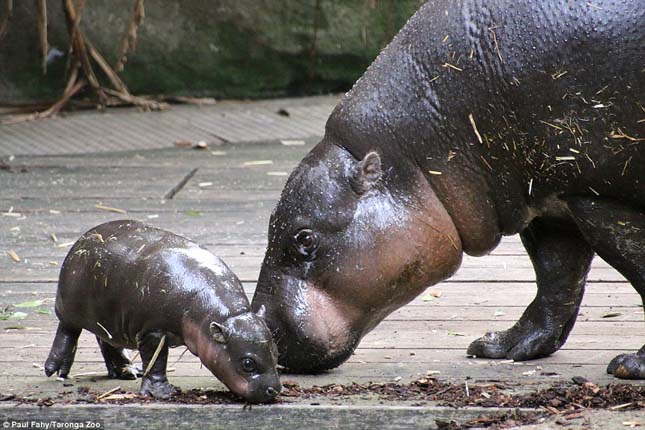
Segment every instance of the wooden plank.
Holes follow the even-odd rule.
[[[521,363],[509,363],[498,361],[465,358],[455,352],[443,361],[437,362],[396,362],[385,360],[380,362],[354,361],[347,362],[332,375],[337,378],[343,378],[347,381],[357,381],[390,382],[398,376],[405,375],[409,381],[422,376],[429,371],[443,380],[462,380],[467,376],[471,376],[481,371],[487,378],[494,379],[501,376],[514,377],[521,381],[526,381],[563,379],[570,375],[593,375],[595,382],[599,376],[597,371],[605,371],[608,362],[597,364],[562,364],[539,360]],[[177,379],[197,378],[209,381],[209,385],[220,385],[212,373],[197,361],[175,363],[171,361],[169,377],[172,384]],[[108,379],[104,363],[98,361],[94,362],[75,361],[72,369],[70,382],[78,384],[92,384],[93,380]],[[21,378],[40,378],[42,382],[49,380],[39,366],[43,363],[5,363],[12,367],[12,375]],[[301,380],[296,374],[283,377],[286,379]],[[303,381],[311,381],[316,384],[313,379],[303,377]],[[610,375],[602,380],[609,381],[614,377]],[[113,381],[112,384],[121,384],[121,381]]]
[[[477,418],[483,415],[513,411],[498,409],[470,408],[466,410],[451,408],[431,408],[415,406],[382,406],[375,400],[373,405],[349,406],[326,406],[286,405],[255,406],[251,408],[243,408],[239,405],[221,405],[203,406],[148,404],[144,407],[138,407],[134,405],[114,406],[76,405],[72,407],[57,407],[43,408],[32,406],[21,406],[18,413],[13,409],[14,405],[0,406],[0,415],[17,420],[71,423],[99,423],[100,427],[112,430],[143,428],[154,430],[171,428],[179,430],[201,428],[207,423],[208,429],[219,430],[227,430],[241,428],[252,430],[266,430],[280,428],[313,429],[318,428],[351,428],[355,430],[372,430],[378,428],[385,428],[393,430],[406,430],[414,428],[433,430],[438,428],[437,422],[463,422]]]
[[[447,344],[439,349],[420,344],[413,348],[402,348],[393,340],[390,345],[379,347],[372,347],[366,344],[360,344],[353,355],[349,358],[348,362],[389,363],[405,362],[410,363],[437,363],[444,362],[448,363],[455,359],[466,359],[466,350]],[[23,335],[23,339],[15,338],[0,351],[0,362],[15,363],[22,362],[30,365],[34,362],[44,362],[51,347],[55,332],[55,324],[52,324],[52,331],[39,333],[37,338],[25,337],[31,333]],[[593,350],[576,348],[572,346],[560,350],[548,357],[538,360],[554,364],[606,364],[619,352],[624,350],[618,350],[609,343],[605,346],[601,345]],[[101,355],[93,335],[84,330],[79,340],[75,362],[96,363],[103,363]],[[175,362],[188,363],[198,363],[199,359],[188,352],[184,353],[185,347],[181,346],[170,350],[169,366],[174,367]],[[486,362],[490,365],[508,364],[508,360],[484,360],[480,363]],[[392,337],[395,333],[384,328],[378,335],[384,337]],[[581,326],[576,326],[573,337],[585,329]],[[528,365],[537,361],[533,360],[524,363]],[[609,338],[611,334],[607,334],[604,338]]]
[[[361,347],[374,348],[392,348],[409,349],[424,348],[465,350],[474,339],[482,335],[488,327],[480,323],[475,329],[462,326],[461,322],[457,321],[431,331],[422,331],[402,330],[394,333],[378,331],[369,333],[361,342]],[[590,350],[609,349],[618,351],[637,350],[643,345],[645,339],[642,334],[622,334],[618,336],[607,333],[605,337],[598,334],[578,334],[570,337],[564,349]],[[31,343],[47,345],[52,340],[53,331],[49,332],[25,329],[26,330],[5,330],[3,334],[3,345],[10,346],[25,345],[25,336],[29,337]],[[506,328],[509,324],[497,324],[499,329]],[[9,324],[2,321],[3,327]],[[16,325],[15,321],[9,325]],[[460,333],[455,337],[454,333]]]
[[[447,282],[530,282],[535,280],[535,274],[524,269],[482,268],[475,268],[463,267],[452,277]],[[0,275],[0,281],[5,282],[10,280],[23,282],[56,281],[59,268],[49,265],[50,259],[45,258],[32,264],[28,261],[5,265],[5,269]],[[258,279],[260,268],[260,261],[250,258],[239,260],[228,258],[227,263],[240,279],[251,282]],[[614,270],[599,268],[591,271],[588,278],[588,282],[625,282],[624,277]],[[231,233],[222,237],[222,241],[235,240],[235,234]]]
[[[497,308],[514,309],[523,309],[532,299],[537,288],[531,283],[450,283],[444,282],[431,287],[426,291],[443,294],[438,298],[430,296],[428,292],[421,294],[405,307],[418,307],[429,312],[436,312],[440,309],[449,309],[471,307],[492,315]],[[642,306],[640,297],[630,285],[625,283],[590,283],[582,302],[582,308],[603,308],[620,306],[637,312]],[[38,283],[30,282],[22,283],[10,282],[0,283],[0,296],[5,304],[11,304],[13,300],[24,301],[24,296],[54,297],[56,289],[56,280],[50,282]],[[252,295],[255,289],[255,282],[244,282],[244,289],[248,295]],[[502,315],[498,315],[493,319],[507,319]],[[513,298],[512,302],[508,300],[510,294]]]
[[[304,146],[284,146],[280,140],[263,139],[262,142],[241,144],[237,142],[233,144],[219,144],[211,145],[207,150],[199,150],[176,148],[162,149],[151,151],[138,151],[97,153],[78,155],[40,156],[23,156],[17,155],[11,162],[12,166],[26,166],[29,173],[34,170],[67,166],[90,167],[103,167],[110,166],[128,168],[146,169],[151,166],[159,166],[172,167],[180,164],[203,168],[216,168],[219,164],[226,167],[239,166],[244,162],[262,159],[270,159],[276,163],[282,163],[294,167],[303,157],[320,140],[317,138],[306,138]]]
[[[175,141],[197,141],[202,140],[212,143],[231,141],[239,142],[272,139],[297,138],[309,138],[313,136],[322,136],[326,120],[337,100],[335,95],[316,99],[315,105],[304,105],[293,99],[272,101],[268,104],[259,102],[203,106],[176,106],[165,112],[139,112],[128,109],[103,113],[89,112],[77,112],[65,117],[50,118],[34,122],[3,126],[4,138],[0,145],[0,154],[7,155],[17,152],[31,154],[58,154],[66,152],[93,152],[172,147]],[[278,106],[287,106],[291,115],[286,118],[277,114]]]

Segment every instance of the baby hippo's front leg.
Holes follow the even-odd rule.
[[[168,382],[166,375],[166,371],[168,355],[168,345],[166,341],[166,335],[162,332],[149,332],[140,337],[138,343],[138,347],[142,360],[144,372],[141,385],[140,394],[145,395],[149,395],[158,399],[167,399],[178,392],[179,390]]]

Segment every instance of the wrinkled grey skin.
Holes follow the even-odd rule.
[[[484,255],[496,247],[502,235],[520,234],[536,270],[538,294],[517,323],[508,330],[485,335],[471,344],[467,353],[481,357],[525,360],[549,355],[561,347],[574,325],[592,257],[596,252],[625,276],[645,298],[645,191],[643,170],[645,166],[645,7],[642,0],[545,1],[521,0],[434,0],[424,5],[336,107],[327,123],[325,137],[295,169],[270,220],[269,242],[252,308],[266,306],[268,324],[278,344],[280,363],[295,371],[314,372],[336,367],[349,357],[362,337],[386,316],[418,295],[424,288],[451,275],[459,267],[462,253]],[[637,354],[618,356],[607,370],[620,378],[645,378],[645,348]]]
[[[124,220],[102,224],[84,234],[70,250],[61,268],[55,308],[60,323],[48,358],[44,366],[47,377],[57,372],[62,377],[67,377],[74,359],[78,337],[84,328],[95,334],[105,361],[109,377],[123,379],[136,379],[137,373],[122,348],[139,349],[144,371],[153,362],[149,372],[143,375],[141,393],[158,398],[168,398],[177,390],[167,382],[166,367],[169,347],[184,345],[235,394],[250,402],[266,402],[274,399],[281,389],[276,367],[277,353],[269,331],[263,319],[263,309],[252,313],[240,281],[220,259],[187,238],[134,221]],[[152,360],[164,335],[164,343],[156,360]]]

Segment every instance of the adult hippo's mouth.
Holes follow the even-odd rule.
[[[266,309],[265,320],[274,337],[279,353],[278,363],[291,371],[301,373],[313,373],[335,368],[347,360],[352,354],[360,340],[363,331],[359,322],[360,316],[356,309],[346,304],[339,303],[320,289],[303,280],[287,275],[277,276],[270,274],[268,269],[263,268],[252,305],[253,309],[259,309],[263,304]],[[281,299],[276,301],[276,295]]]

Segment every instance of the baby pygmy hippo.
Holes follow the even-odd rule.
[[[282,389],[276,369],[277,352],[270,333],[263,319],[262,311],[253,314],[238,278],[221,260],[205,249],[184,237],[131,220],[104,223],[84,234],[72,247],[63,264],[60,275],[55,306],[56,314],[60,320],[49,356],[44,366],[47,377],[56,372],[63,378],[67,377],[73,362],[78,338],[83,328],[96,335],[110,378],[136,379],[137,375],[123,348],[139,349],[144,372],[140,393],[158,398],[169,398],[175,390],[166,377],[168,347],[184,345],[219,379],[235,394],[250,402],[266,402],[274,399]]]

